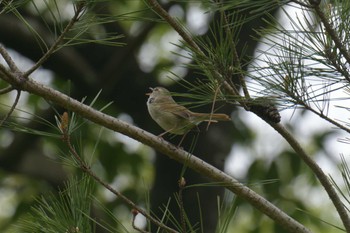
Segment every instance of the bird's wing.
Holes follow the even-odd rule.
[[[170,103],[163,106],[166,106],[162,109],[165,111],[170,112],[179,117],[188,119],[190,116],[190,111],[185,107],[175,103]]]

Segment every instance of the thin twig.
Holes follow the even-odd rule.
[[[2,44],[0,42],[0,53],[8,65],[10,67],[11,71],[15,72],[19,72],[19,70],[15,63],[12,59],[11,57]]]
[[[328,117],[321,112],[319,112],[314,109],[305,103],[304,102],[302,103],[298,103],[300,104],[306,109],[312,112],[317,115],[321,118],[337,127],[347,132],[348,133],[350,133],[350,129],[344,125]]]
[[[158,0],[147,0],[147,1],[154,11],[156,13],[160,16],[179,34],[192,48],[194,50],[199,53],[204,55],[204,54],[200,48],[192,38],[175,19],[170,16],[157,1]]]
[[[12,59],[11,57],[2,44],[0,42],[0,53],[8,65],[11,71],[15,74],[20,74],[20,71],[15,63]],[[0,127],[2,126],[5,121],[9,118],[15,109],[19,101],[21,94],[21,90],[17,88],[17,92],[16,97],[9,111],[1,121],[0,123]],[[14,85],[10,86],[9,86],[0,90],[0,94],[4,94],[9,92],[15,89]],[[5,75],[12,75],[12,73],[7,70],[3,65],[0,65],[0,72]]]
[[[0,78],[4,80],[10,84],[11,86],[15,88],[17,85],[21,83],[21,81],[19,77],[17,72],[12,72],[7,69],[4,65],[0,64],[0,73],[3,75]]]
[[[81,16],[81,14],[84,10],[84,4],[78,3],[75,7],[75,13],[74,15],[55,42],[53,43],[48,51],[28,70],[23,74],[23,78],[26,78],[41,66],[55,51],[58,47],[60,43],[64,40],[64,38],[69,31],[70,31],[74,24],[78,21]]]
[[[306,109],[315,114],[326,121],[342,130],[343,130],[348,133],[350,133],[350,128],[330,118],[324,114],[320,111],[318,111],[313,108],[302,99],[296,95],[291,91],[288,90],[288,88],[286,88],[287,94],[289,96],[294,100],[295,104],[299,105]]]
[[[0,127],[2,126],[5,121],[9,118],[15,109],[17,105],[21,94],[21,90],[17,90],[17,94],[14,102],[11,107],[9,111],[1,121],[0,123]]]
[[[233,65],[235,68],[236,69],[240,71],[242,70],[241,64],[235,44],[232,41],[231,45],[231,49],[233,57]],[[243,76],[242,72],[238,72],[238,76],[239,82],[241,85],[244,95],[246,99],[250,99],[250,95],[246,84],[244,74]],[[232,35],[232,31],[230,30],[229,25],[230,25],[226,14],[224,10],[221,10],[220,13],[223,18],[225,22],[225,26],[224,27],[226,32],[230,39],[235,37]]]
[[[0,95],[8,93],[14,90],[15,88],[12,86],[10,85],[0,90]]]
[[[346,80],[350,83],[350,75],[346,68],[345,64],[344,64],[336,57],[338,56],[332,53],[334,52],[331,52],[331,48],[326,48],[325,55],[325,56],[336,69],[341,75],[343,75]]]
[[[205,57],[204,53],[197,44],[178,22],[178,21],[171,17],[162,7],[157,1],[158,0],[146,0],[150,6],[151,6],[155,13],[156,13],[164,19],[183,39],[193,50],[201,56]],[[223,84],[223,86],[227,92],[234,96],[240,96],[239,92],[237,91],[235,87],[232,87],[225,79],[222,84]],[[213,74],[217,79],[217,80],[222,81],[221,76],[222,75],[215,70],[212,70]],[[240,101],[239,102],[244,108],[245,106],[244,102]]]
[[[182,232],[186,232],[186,221],[185,219],[186,215],[184,207],[183,198],[183,191],[186,185],[186,182],[184,178],[185,177],[181,177],[178,184],[179,186],[178,197],[178,201],[180,209],[180,220],[181,224]]]
[[[319,4],[314,4],[316,5],[312,5],[316,13],[319,17],[324,26],[326,31],[330,36],[334,42],[334,43],[336,47],[346,60],[349,65],[350,63],[350,54],[346,47],[342,42],[340,38],[337,34],[335,30],[331,24],[330,24],[328,19],[323,12],[320,7]]]
[[[212,119],[212,115],[214,114],[215,105],[219,90],[220,90],[221,84],[219,84],[217,88],[215,90],[213,101],[211,108],[210,114],[210,118],[207,124],[207,126],[206,130],[208,130]]]
[[[142,229],[141,229],[135,225],[136,216],[137,216],[139,212],[137,210],[133,209],[132,211],[133,215],[132,222],[132,227],[139,232],[144,233],[151,233],[147,231],[146,231]]]
[[[152,222],[161,228],[171,233],[178,233],[177,231],[167,226],[160,222],[149,214],[146,211],[139,207],[133,202],[128,198],[118,191],[105,182],[93,172],[90,168],[82,159],[71,144],[70,139],[70,137],[66,128],[62,128],[64,129],[61,129],[63,133],[63,140],[67,145],[69,149],[69,150],[75,159],[78,163],[81,169],[96,180],[99,183],[111,192],[121,199],[127,204],[140,213]]]

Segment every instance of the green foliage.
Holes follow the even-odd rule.
[[[237,206],[235,202],[235,198],[230,194],[226,193],[223,200],[221,200],[218,196],[218,223],[216,229],[216,233],[225,233],[230,231],[230,225],[234,220],[237,209]]]
[[[86,176],[80,179],[73,179],[66,185],[66,189],[60,192],[57,197],[55,194],[46,195],[37,200],[38,202],[36,206],[32,208],[31,213],[20,222],[19,229],[23,232],[46,232],[50,233],[65,232],[69,233],[88,232],[93,232],[94,225],[91,219],[88,215],[91,211],[92,195],[94,187],[92,179]]]
[[[258,90],[262,95],[267,95],[279,97],[284,105],[291,106],[300,105],[304,107],[314,108],[316,112],[327,115],[331,93],[337,91],[345,86],[348,79],[348,71],[342,64],[345,59],[341,52],[329,52],[330,49],[336,49],[335,45],[328,44],[332,41],[327,30],[320,25],[320,21],[315,17],[312,9],[301,8],[302,14],[295,16],[288,13],[286,7],[281,7],[282,11],[287,16],[288,25],[282,25],[281,23],[271,24],[268,29],[263,29],[259,30],[259,34],[264,35],[269,34],[264,42],[267,48],[267,57],[265,51],[259,52],[258,58],[254,65],[249,77],[263,87]],[[347,36],[342,34],[346,32],[335,24],[347,25],[347,20],[341,20],[348,3],[341,1],[335,6],[324,4],[325,10],[332,18],[337,19],[333,23],[343,44],[347,44]],[[299,9],[299,6],[289,7],[290,11]]]
[[[174,55],[185,57],[192,62],[186,64],[186,70],[194,71],[191,77],[176,82],[189,92],[173,92],[174,96],[192,99],[182,103],[191,107],[211,106],[211,111],[218,111],[225,106],[240,106],[248,110],[252,103],[259,106],[272,102],[281,109],[305,108],[349,133],[348,123],[336,121],[329,116],[329,107],[335,99],[331,95],[349,85],[348,58],[336,42],[335,38],[310,8],[292,6],[304,12],[301,16],[294,17],[283,7],[291,1],[228,1],[218,4],[213,1],[203,1],[207,10],[215,14],[209,32],[203,36],[190,35],[203,52],[195,51],[189,42],[177,45],[181,52]],[[136,120],[139,114],[143,120],[134,123],[146,128],[151,124],[145,118],[143,94],[148,84],[155,84],[155,80],[149,81],[148,77],[164,71],[164,64],[156,64],[154,72],[149,74],[140,70],[136,61],[126,62],[146,41],[148,33],[156,33],[155,38],[160,41],[166,31],[164,21],[149,15],[150,11],[136,1],[25,1],[2,1],[1,14],[10,14],[18,17],[40,46],[43,52],[48,51],[53,42],[58,42],[53,51],[80,48],[71,53],[75,55],[86,46],[90,48],[83,55],[92,59],[79,64],[79,58],[74,66],[83,65],[81,70],[88,70],[89,77],[82,76],[75,80],[75,95],[82,95],[84,84],[91,88],[87,90],[89,97],[104,85],[112,90],[109,94],[103,88],[89,105],[118,116],[124,114]],[[130,211],[114,196],[108,196],[103,188],[95,188],[89,178],[85,177],[79,180],[74,179],[66,185],[66,190],[42,197],[29,215],[25,216],[20,229],[25,232],[94,232],[95,225],[102,226],[112,233],[115,228],[126,233],[127,229],[115,227],[126,222],[130,223]],[[69,134],[80,143],[77,149],[98,174],[141,205],[150,205],[149,200],[144,201],[142,196],[146,191],[144,186],[150,186],[154,178],[154,152],[140,145],[117,137],[114,132],[100,129],[72,113],[70,117]],[[283,209],[290,215],[319,232],[335,229],[330,223],[325,230],[319,225],[320,219],[309,217],[321,211],[311,206],[307,199],[296,192],[302,183],[307,191],[320,190],[315,177],[292,150],[283,148],[269,156],[258,150],[249,150],[250,163],[246,168],[247,173],[244,179],[256,190]],[[57,139],[62,137],[59,132],[62,108],[50,114],[50,119],[41,116],[42,111],[36,109],[40,99],[31,97],[29,104],[36,112],[30,113],[24,110],[16,110],[14,116],[4,125],[13,131],[46,137],[36,146],[46,148],[44,152],[57,159],[56,152],[52,152],[52,145],[60,143]],[[233,199],[222,201],[218,198],[219,214],[217,232],[230,232],[233,225],[244,232],[282,232],[282,228],[266,221],[265,216],[252,210],[247,204]],[[325,1],[322,6],[333,27],[338,38],[347,50],[349,43],[349,1]],[[265,36],[264,44],[269,49],[257,52],[256,60],[252,63],[253,55],[249,53],[249,43],[243,43],[238,53],[237,48],[241,43],[241,37],[247,24],[262,19],[268,26],[256,30],[257,35],[251,36],[255,41]],[[250,148],[256,143],[256,128],[247,126],[236,110],[232,116],[236,130],[229,136],[235,139],[235,144]],[[112,67],[116,62],[117,71],[107,76],[113,76],[113,82],[103,79],[91,82],[90,77],[102,77],[111,67],[104,67],[105,59],[95,67],[96,61],[109,56],[110,46],[122,46],[129,38],[134,48],[111,52]],[[114,219],[110,222],[98,223],[89,218],[93,196],[100,200],[102,209],[108,209],[106,218]],[[326,130],[315,135],[308,146],[313,155],[326,151],[326,139],[333,133]],[[201,204],[198,197],[199,213],[198,221],[192,224],[187,215],[183,212],[188,230],[204,233],[203,218],[207,213],[202,213]],[[179,217],[174,215],[166,203],[163,208],[162,222],[181,228]],[[84,4],[84,8],[77,16],[77,21],[65,32],[72,16],[62,10],[65,4],[76,14],[78,4]],[[274,15],[266,13],[281,7],[291,27],[282,26]],[[70,159],[62,148],[64,164],[69,176],[73,176],[78,169],[72,170]],[[24,16],[28,10],[42,25],[46,33]],[[348,169],[344,160],[342,173],[347,192],[349,188]],[[185,8],[190,3],[179,1],[168,5]],[[225,82],[229,83],[237,93],[231,93],[223,88]],[[23,124],[23,120],[38,124],[44,128],[38,128]],[[348,193],[338,186],[339,191],[348,203]],[[52,85],[58,88],[61,81],[58,75]],[[132,106],[135,99],[142,99],[142,105]],[[172,67],[176,62],[168,59],[165,66]],[[240,214],[252,218],[246,222],[239,218]],[[130,64],[135,65],[122,74],[123,68]],[[132,79],[133,70],[137,70],[137,80]],[[252,95],[240,94],[241,87]],[[115,30],[106,29],[119,23]],[[173,72],[174,79],[179,80],[180,76]],[[95,6],[110,10],[105,13]],[[68,74],[75,77],[75,73],[69,69]],[[41,154],[41,149],[29,152]],[[28,117],[16,116],[24,112]],[[277,181],[265,184],[263,180]],[[137,33],[130,33],[135,26]],[[115,102],[111,104],[110,99],[115,97]],[[210,183],[213,187],[223,185]],[[338,106],[348,111],[347,106]],[[176,201],[181,206],[178,195]],[[242,77],[248,79],[244,83]]]

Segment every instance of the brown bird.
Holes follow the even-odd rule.
[[[149,113],[154,121],[166,131],[159,136],[161,136],[166,133],[170,133],[178,135],[182,135],[187,133],[194,127],[204,121],[209,122],[225,121],[229,121],[230,117],[225,114],[199,113],[193,112],[183,106],[176,103],[168,90],[162,87],[158,87],[154,88],[149,88],[153,91],[151,93],[147,93],[149,96],[147,103]]]

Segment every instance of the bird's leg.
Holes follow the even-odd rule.
[[[176,146],[180,148],[180,146],[185,138],[188,132],[184,134],[181,139],[178,145]],[[173,128],[171,129],[166,131],[158,135],[158,137],[161,137],[170,132],[174,129]],[[197,128],[198,130],[198,127]]]
[[[175,128],[172,128],[158,135],[158,137],[161,137],[170,132]]]
[[[186,132],[182,137],[178,145],[177,146],[179,149],[180,147],[180,146],[187,134]]]
[[[195,131],[193,132],[200,133],[200,130],[197,124],[195,127],[195,130],[192,131]]]
[[[170,131],[166,131],[158,135],[158,137],[161,137],[168,133]]]

